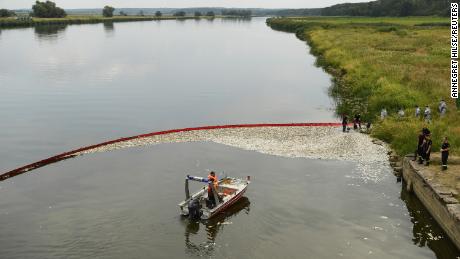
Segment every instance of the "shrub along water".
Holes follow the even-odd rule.
[[[365,120],[375,122],[374,136],[389,142],[401,154],[410,153],[415,150],[417,135],[425,123],[414,118],[413,112],[416,105],[423,107],[428,104],[435,115],[431,124],[427,125],[433,133],[434,150],[438,150],[442,136],[449,136],[453,152],[458,154],[460,150],[460,115],[455,106],[455,101],[450,98],[450,70],[449,27],[445,26],[449,19],[436,17],[382,18],[333,18],[315,17],[313,18],[272,18],[266,22],[274,29],[293,32],[301,39],[307,40],[312,48],[312,53],[319,57],[317,63],[335,76],[335,84],[331,89],[331,93],[337,100],[337,113],[351,115],[360,112]],[[441,118],[437,115],[438,102],[444,98],[448,104],[448,116]],[[382,108],[386,108],[394,116],[382,122],[378,117]],[[400,106],[406,109],[406,119],[397,118],[396,113]]]

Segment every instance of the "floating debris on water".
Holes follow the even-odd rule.
[[[78,153],[77,155],[100,152],[132,147],[168,143],[197,142],[212,142],[248,150],[256,151],[265,154],[296,158],[322,159],[348,161],[356,162],[358,177],[351,177],[361,179],[365,182],[377,182],[387,176],[386,171],[381,169],[389,166],[387,153],[388,149],[385,145],[374,144],[368,135],[355,132],[344,133],[337,127],[320,127],[268,127],[246,128],[233,128],[217,129],[182,132],[153,136],[116,143]]]

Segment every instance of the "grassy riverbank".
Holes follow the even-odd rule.
[[[423,107],[428,104],[433,112],[433,121],[428,126],[433,133],[434,149],[438,151],[442,136],[446,135],[450,137],[453,153],[460,154],[460,113],[456,110],[454,100],[450,98],[450,40],[449,19],[435,17],[383,18],[316,17],[312,18],[273,18],[266,22],[274,29],[296,33],[300,39],[308,41],[314,55],[318,57],[317,63],[334,75],[336,84],[331,88],[331,93],[338,101],[337,114],[345,113],[351,115],[361,111],[365,120],[370,120],[376,124],[372,135],[390,143],[399,154],[411,153],[415,148],[418,131],[427,124],[413,116],[415,104]],[[441,97],[448,102],[448,117],[438,118],[437,107]],[[388,111],[391,117],[382,122],[377,118],[384,106]],[[406,117],[401,119],[395,116],[399,106],[406,110]]]
[[[71,24],[88,24],[93,23],[116,22],[143,21],[165,20],[200,19],[212,19],[216,17],[200,16],[202,17],[186,16],[182,17],[170,16],[154,17],[156,16],[124,16],[104,17],[101,15],[90,15],[84,16],[70,15],[64,18],[32,18],[29,20],[19,20],[15,18],[0,18],[0,28],[17,27],[25,27],[41,25]]]

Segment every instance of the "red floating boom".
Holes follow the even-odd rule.
[[[207,126],[191,128],[176,129],[156,132],[117,139],[93,145],[84,147],[74,150],[57,155],[10,171],[0,175],[0,181],[2,181],[41,167],[67,159],[77,156],[75,154],[82,152],[112,144],[138,139],[160,135],[164,135],[174,133],[194,131],[209,130],[217,129],[240,128],[272,127],[334,127],[341,126],[341,123],[290,123],[288,124],[249,124],[229,125]]]

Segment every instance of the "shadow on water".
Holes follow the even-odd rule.
[[[113,36],[114,35],[115,27],[113,22],[104,22],[103,24],[105,33],[109,36]]]
[[[221,19],[222,24],[223,23],[250,23],[252,21],[252,17],[225,17]]]
[[[38,40],[43,41],[54,41],[60,38],[60,37],[65,31],[68,25],[64,24],[59,24],[57,25],[48,25],[38,26],[34,27],[35,34]]]
[[[181,218],[182,222],[185,226],[185,248],[187,253],[194,256],[211,256],[214,251],[215,243],[218,233],[224,229],[229,219],[237,215],[242,212],[249,214],[250,210],[250,200],[246,197],[242,197],[241,199],[224,212],[207,221],[191,221],[187,218]],[[200,227],[205,229],[206,233],[206,238],[203,237],[201,241],[192,241],[191,239],[196,236],[200,236]]]
[[[402,185],[401,195],[400,197],[405,203],[409,212],[410,219],[413,224],[413,243],[420,247],[429,247],[439,259],[456,258],[460,257],[460,252],[442,229],[436,222],[418,198],[413,194],[407,192],[405,181]]]

